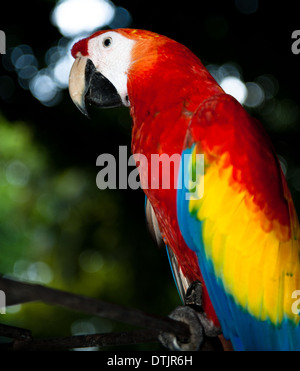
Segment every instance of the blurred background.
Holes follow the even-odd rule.
[[[131,122],[127,109],[91,110],[91,121],[82,116],[70,100],[67,88],[69,71],[72,63],[70,49],[75,41],[99,29],[125,27],[147,29],[170,37],[186,45],[199,57],[223,88],[238,99],[251,114],[262,122],[271,137],[279,157],[299,213],[300,203],[300,152],[299,147],[300,111],[299,106],[300,56],[292,53],[292,32],[300,28],[292,1],[274,2],[253,0],[203,1],[120,1],[94,0],[33,0],[25,2],[8,1],[0,16],[0,29],[6,33],[6,54],[0,55],[0,272],[30,282],[34,282],[163,315],[169,314],[180,302],[172,277],[165,251],[158,249],[147,232],[144,215],[144,196],[142,190],[99,190],[96,185],[97,168],[96,159],[101,153],[111,153],[117,157],[120,144],[130,147]],[[31,329],[35,338],[127,330],[127,326],[111,321],[41,304],[34,303],[7,308],[7,315],[1,315],[0,322]],[[128,349],[161,349],[158,345],[137,346]]]

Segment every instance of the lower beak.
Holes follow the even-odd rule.
[[[122,106],[122,102],[121,98],[113,84],[103,75],[98,71],[96,69],[92,61],[86,57],[77,57],[75,60],[70,72],[69,81],[69,92],[72,100],[81,112],[88,117],[87,104],[103,108],[108,108]]]

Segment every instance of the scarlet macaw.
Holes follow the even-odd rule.
[[[141,163],[139,169],[141,184],[151,177],[151,155],[191,154],[191,161],[187,167],[183,161],[173,166],[177,181],[181,180],[182,188],[171,182],[170,189],[144,187],[147,200],[147,215],[158,241],[161,235],[167,248],[178,289],[186,304],[193,290],[192,302],[200,305],[201,322],[207,334],[218,334],[219,328],[236,350],[300,350],[300,335],[299,316],[292,307],[295,300],[294,291],[300,289],[300,267],[299,224],[289,190],[273,147],[261,124],[250,116],[232,96],[226,94],[193,53],[184,46],[164,36],[148,31],[132,29],[118,29],[98,32],[77,42],[72,49],[72,54],[75,59],[70,75],[69,89],[71,97],[82,113],[87,114],[86,104],[93,104],[100,107],[128,106],[133,120],[132,133],[132,154],[144,154],[148,160],[148,168]],[[204,174],[196,175],[196,187],[192,191],[184,180],[195,177],[197,154],[204,154]],[[194,294],[200,289],[201,295],[199,301]]]

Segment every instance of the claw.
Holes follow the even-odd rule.
[[[221,329],[215,326],[212,321],[209,320],[203,310],[202,303],[202,285],[200,281],[192,282],[187,291],[185,297],[185,305],[186,305],[194,309],[197,313],[199,319],[203,328],[205,335],[210,337],[214,337],[221,334]]]
[[[179,306],[168,316],[172,319],[186,323],[189,327],[190,331],[190,338],[186,340],[179,340],[175,335],[168,333],[162,333],[159,335],[159,339],[163,346],[164,346],[170,350],[177,351],[195,351],[199,350],[202,344],[204,339],[203,328],[200,321],[196,311],[188,306]]]
[[[222,333],[220,328],[215,326],[211,320],[207,318],[202,306],[202,285],[200,281],[193,281],[187,289],[184,300],[185,304],[186,305],[177,307],[169,316],[171,318],[185,323],[189,326],[190,332],[190,338],[186,340],[181,339],[170,333],[162,333],[159,335],[159,339],[163,346],[164,346],[170,350],[177,351],[194,351],[199,350],[203,343],[205,336],[212,337],[216,337]]]
[[[186,292],[184,302],[185,300],[185,305],[187,305],[198,311],[202,311],[202,285],[200,281],[195,281],[191,283]]]

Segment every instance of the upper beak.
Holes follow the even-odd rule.
[[[74,62],[71,69],[69,79],[69,91],[71,98],[80,111],[88,117],[88,113],[86,107],[85,101],[85,97],[88,87],[86,83],[85,72],[87,64],[88,59],[84,57],[77,57]]]
[[[87,104],[93,104],[98,107],[107,108],[121,106],[122,102],[121,98],[113,84],[103,75],[98,71],[96,69],[91,59],[84,57],[77,57],[74,62],[70,72],[69,81],[69,92],[72,99],[75,104],[82,113],[88,117]]]

